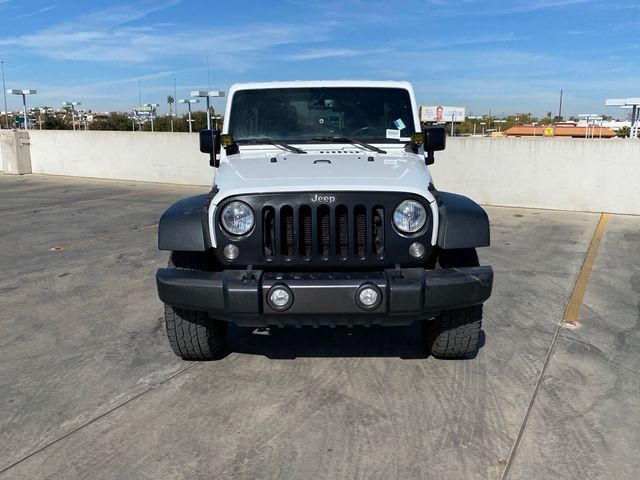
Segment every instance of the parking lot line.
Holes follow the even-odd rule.
[[[573,290],[564,312],[563,316],[562,323],[566,325],[575,326],[578,322],[580,318],[580,312],[593,267],[597,256],[598,251],[609,217],[608,213],[602,213],[581,268]]]

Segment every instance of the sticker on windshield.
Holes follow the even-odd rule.
[[[396,128],[400,131],[406,128],[406,126],[402,120],[403,119],[398,119],[393,122]]]
[[[386,138],[389,139],[400,139],[400,130],[390,129],[386,129]]]

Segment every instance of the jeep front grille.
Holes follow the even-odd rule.
[[[351,208],[344,204],[330,205],[301,205],[267,206],[262,209],[263,253],[265,257],[311,258],[315,256],[326,258],[332,257],[347,258],[352,256],[363,257],[373,254],[379,256],[384,255],[385,244],[384,233],[384,207],[378,206],[368,208],[363,205],[357,205]]]

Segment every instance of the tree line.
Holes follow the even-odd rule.
[[[117,112],[110,112],[106,118],[99,118],[88,123],[88,130],[95,130],[130,131],[134,130],[151,131],[151,121],[147,120],[140,125],[136,119],[125,113]],[[167,132],[172,132],[172,122],[174,132],[189,132],[188,119],[188,114],[173,117],[167,116],[159,116],[154,119],[153,123],[154,131]],[[55,130],[70,130],[73,128],[70,116],[60,116],[50,113],[44,113],[41,118],[42,124],[42,129]],[[193,132],[197,132],[207,127],[206,111],[193,111],[192,116]],[[219,129],[222,124],[222,119],[217,119],[217,125]],[[212,126],[215,126],[215,121],[212,119]]]

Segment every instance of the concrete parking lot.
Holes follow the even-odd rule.
[[[184,479],[311,479],[542,478],[565,479],[597,478],[636,479],[640,462],[640,216],[609,216],[576,328],[560,324],[600,218],[600,214],[487,207],[492,223],[492,247],[480,251],[481,263],[494,265],[495,292],[485,307],[484,344],[475,358],[463,361],[440,361],[424,356],[417,326],[391,329],[283,329],[266,336],[232,328],[228,353],[219,361],[197,363],[181,361],[169,350],[154,281],[155,269],[166,264],[167,254],[156,249],[156,226],[160,213],[175,199],[207,190],[201,188],[57,177],[0,175],[0,478]]]

